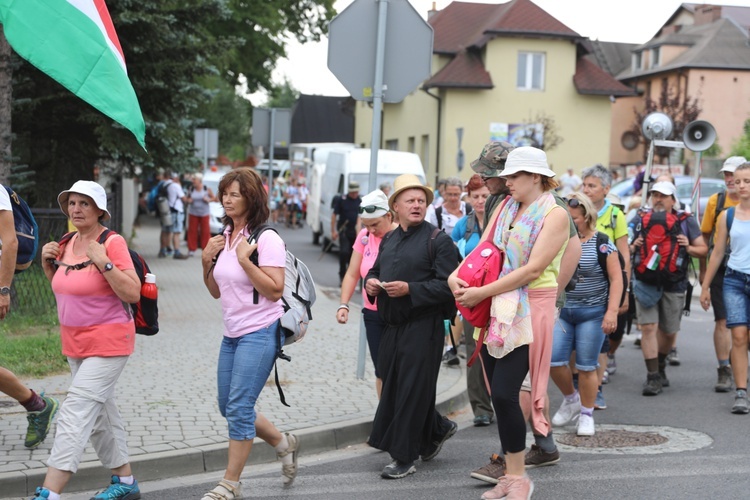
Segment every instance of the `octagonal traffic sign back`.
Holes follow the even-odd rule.
[[[400,102],[423,81],[430,77],[433,36],[432,28],[419,14],[407,0],[388,0],[383,71],[383,101],[390,103]],[[356,100],[372,101],[375,75],[378,13],[378,0],[356,0],[330,22],[329,33],[328,67]]]

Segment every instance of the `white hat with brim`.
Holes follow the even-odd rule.
[[[667,196],[671,196],[676,199],[676,187],[671,182],[663,181],[655,183],[649,190],[649,194],[655,191]]]
[[[522,172],[537,174],[548,177],[553,177],[557,174],[549,168],[546,153],[538,148],[528,147],[518,147],[509,153],[506,161],[505,168],[498,176],[505,177]]]
[[[413,174],[403,174],[394,179],[394,191],[389,199],[389,207],[392,209],[397,198],[402,192],[408,189],[420,189],[424,191],[426,196],[426,204],[430,205],[434,198],[434,194],[431,189],[423,185],[418,177]]]
[[[104,216],[101,220],[108,220],[111,216],[107,209],[107,196],[103,187],[99,184],[93,181],[76,181],[70,189],[62,192],[58,196],[58,203],[63,213],[69,218],[67,206],[69,195],[72,193],[81,194],[87,196],[93,200],[96,207],[104,212]]]
[[[747,162],[745,158],[741,156],[734,156],[727,158],[723,164],[723,166],[720,170],[720,172],[725,172],[734,173],[737,167]]]
[[[388,198],[382,190],[378,189],[362,197],[359,213],[360,219],[373,219],[381,217],[387,214],[389,210]]]

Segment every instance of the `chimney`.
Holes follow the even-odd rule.
[[[428,22],[438,11],[436,9],[436,3],[437,2],[433,1],[431,11],[430,9],[427,14],[427,18]]]
[[[700,25],[709,24],[721,18],[721,6],[715,5],[704,5],[706,4],[696,7],[694,21],[694,25]]]
[[[659,34],[659,36],[664,36],[679,32],[682,26],[680,25],[670,25],[664,27]]]

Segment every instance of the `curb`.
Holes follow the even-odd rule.
[[[131,465],[138,480],[142,482],[224,470],[227,464],[227,443],[221,443],[192,448],[144,454],[131,457]],[[364,443],[369,436],[374,416],[354,419],[344,423],[328,424],[292,432],[299,436],[303,453],[309,455],[332,451]],[[41,485],[46,474],[46,467],[21,471],[0,473],[0,498],[8,499],[32,495],[37,486]],[[99,461],[82,463],[66,488],[67,492],[89,491],[101,488],[107,483],[108,477]],[[462,374],[457,383],[439,395],[436,409],[445,416],[468,405],[469,401],[466,386],[466,367],[461,365]],[[261,439],[254,443],[247,465],[255,465],[276,462],[275,450]]]

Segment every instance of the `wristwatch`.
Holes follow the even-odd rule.
[[[114,267],[112,262],[108,262],[104,267],[101,272],[103,274],[107,272],[112,270]]]
[[[10,287],[0,287],[0,295],[5,296],[9,295],[11,291]]]

